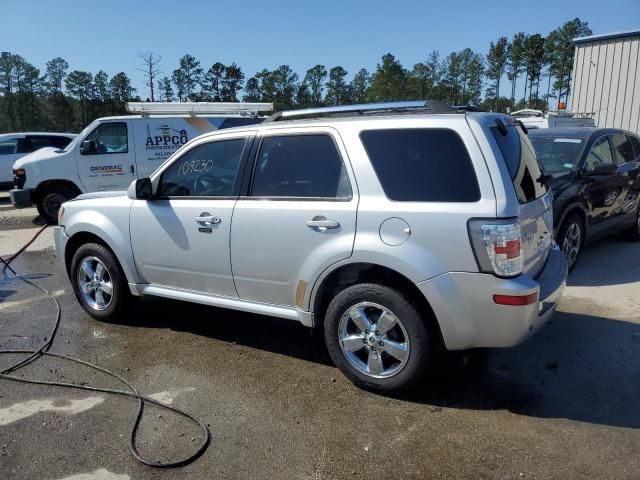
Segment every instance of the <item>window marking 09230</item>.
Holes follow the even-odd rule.
[[[192,173],[204,173],[208,172],[213,168],[214,164],[213,159],[203,160],[189,160],[184,162],[179,169],[178,172],[180,176],[184,176],[188,175]]]

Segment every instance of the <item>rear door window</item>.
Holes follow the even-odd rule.
[[[634,161],[634,154],[633,147],[629,139],[630,138],[623,134],[613,134],[611,137],[613,149],[615,157],[615,163],[619,165],[629,162]]]
[[[386,195],[390,200],[406,202],[474,202],[480,200],[480,192],[475,170],[468,152],[460,136],[452,129],[398,129],[368,130],[361,132],[360,136],[381,185]]]
[[[497,126],[490,128],[508,168],[519,203],[524,204],[535,200],[545,195],[548,190],[543,179],[543,171],[538,161],[534,148],[526,135],[519,126],[507,125],[505,134]]]
[[[332,137],[326,134],[299,134],[295,135],[269,136],[262,140],[255,168],[251,195],[255,197],[279,198],[336,199],[349,200],[353,194],[344,164]]]

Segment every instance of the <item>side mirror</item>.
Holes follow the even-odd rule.
[[[608,163],[601,163],[594,166],[593,170],[587,170],[585,173],[590,176],[609,176],[614,175],[618,172],[618,168],[616,164]]]
[[[147,200],[151,200],[153,197],[153,188],[152,183],[150,178],[142,178],[133,181],[130,186],[127,193],[129,199]]]
[[[80,153],[84,155],[87,154],[92,154],[96,153],[97,149],[97,145],[95,141],[93,140],[86,140],[82,142],[80,149]]]

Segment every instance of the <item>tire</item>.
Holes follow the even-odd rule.
[[[74,193],[67,187],[60,185],[53,185],[53,186],[46,188],[39,196],[37,203],[37,209],[40,215],[48,224],[53,225],[57,224],[57,217],[59,208],[62,203],[75,197]]]
[[[69,277],[77,300],[87,313],[97,320],[106,321],[115,321],[124,313],[132,298],[126,279],[114,254],[109,249],[102,245],[94,243],[88,243],[79,247],[73,256],[69,273]]]
[[[582,220],[580,216],[576,214],[571,214],[562,225],[557,235],[558,244],[565,255],[568,263],[568,270],[571,271],[575,266],[584,244],[584,228]]]
[[[426,322],[412,302],[400,292],[387,286],[366,283],[351,286],[335,296],[329,305],[325,316],[324,331],[327,348],[334,363],[343,374],[356,385],[367,390],[387,394],[395,394],[409,390],[420,384],[427,371],[435,336],[430,333]],[[395,323],[379,324],[383,311],[385,319],[396,319]],[[357,324],[375,326],[368,333],[363,329],[359,328]]]
[[[636,220],[634,226],[630,228],[627,232],[627,238],[631,241],[640,241],[640,208],[639,208],[636,215]]]

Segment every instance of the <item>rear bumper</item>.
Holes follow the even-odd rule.
[[[25,208],[29,207],[33,205],[33,190],[28,188],[26,189],[19,189],[13,188],[9,193],[12,205],[17,208]]]
[[[511,279],[502,279],[489,274],[453,272],[441,275],[417,285],[429,302],[440,325],[445,345],[450,350],[457,350],[480,347],[509,347],[519,344],[531,335],[551,318],[563,293],[567,276],[567,262],[558,248],[554,247],[550,252],[544,268],[534,280],[525,274]],[[493,302],[493,295],[503,295],[526,296],[537,292],[539,301],[530,305],[518,306],[499,305]]]

